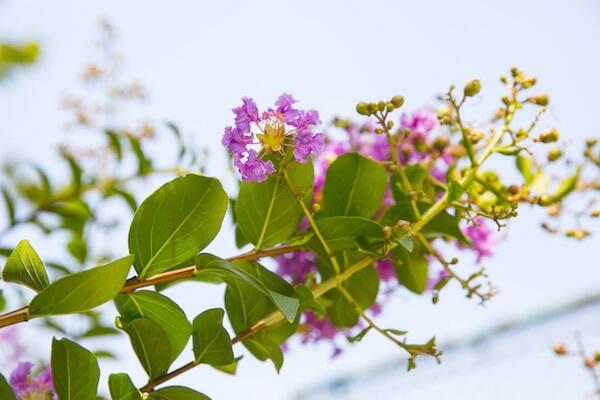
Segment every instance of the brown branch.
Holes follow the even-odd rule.
[[[133,277],[127,280],[119,293],[130,293],[138,289],[145,287],[163,283],[167,283],[192,278],[197,269],[195,265],[191,265],[162,273],[140,281],[139,277]],[[227,261],[236,261],[243,260],[248,261],[257,260],[261,258],[268,257],[299,251],[302,249],[298,246],[285,245],[259,251],[251,251],[239,255],[226,258]],[[0,328],[1,328],[27,321],[32,317],[28,315],[28,307],[26,306],[19,309],[0,315]]]

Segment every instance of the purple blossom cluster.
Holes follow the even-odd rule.
[[[18,400],[58,400],[57,396],[54,392],[54,388],[51,370],[49,366],[36,375],[32,375],[33,364],[29,362],[20,362],[10,375],[9,383],[13,390]]]
[[[317,110],[305,110],[294,108],[296,101],[290,94],[283,93],[275,103],[275,108],[269,108],[260,113],[253,99],[246,97],[242,98],[242,105],[232,110],[235,115],[235,125],[226,127],[222,139],[222,143],[229,151],[233,158],[234,164],[238,169],[244,181],[262,182],[275,172],[275,166],[272,160],[266,157],[278,154],[284,156],[286,147],[292,149],[292,153],[295,160],[301,163],[306,163],[309,157],[320,152],[324,144],[324,136],[320,133],[313,133],[312,129],[321,122]]]

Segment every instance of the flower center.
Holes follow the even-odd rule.
[[[267,151],[273,152],[277,152],[282,151],[285,138],[285,127],[284,122],[277,118],[273,118],[268,120],[264,127],[263,133],[256,135],[263,148]]]

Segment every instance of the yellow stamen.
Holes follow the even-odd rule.
[[[261,144],[266,151],[274,152],[278,152],[283,150],[283,146],[285,139],[285,126],[280,120],[276,119],[277,120],[270,121],[265,125],[264,130],[262,134],[257,134],[258,139]]]

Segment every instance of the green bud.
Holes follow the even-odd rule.
[[[387,112],[391,112],[395,110],[396,107],[391,103],[387,103],[386,106],[386,110]]]
[[[386,107],[386,103],[383,101],[379,101],[377,105],[378,109],[378,111],[384,111]]]
[[[401,108],[404,103],[404,97],[399,95],[395,95],[397,96],[392,97],[391,101],[390,102],[397,108]]]
[[[475,96],[479,93],[481,88],[481,84],[479,79],[473,79],[466,84],[464,88],[464,95],[467,97],[471,97]]]
[[[390,121],[387,121],[387,129],[389,130],[393,129],[394,123],[392,120],[388,120]]]
[[[529,77],[525,79],[524,79],[521,84],[524,89],[527,89],[535,85],[537,81],[538,80],[534,77]]]
[[[547,94],[543,93],[541,94],[535,95],[529,98],[528,101],[533,104],[541,106],[547,106],[549,102],[549,99]]]
[[[548,161],[553,162],[559,159],[562,155],[562,151],[560,148],[556,147],[555,147],[551,149],[550,149],[547,155],[547,157]]]
[[[536,141],[544,143],[551,143],[556,142],[559,140],[560,136],[559,132],[554,128],[553,128],[546,131],[542,132],[536,140]]]
[[[365,102],[359,102],[356,106],[356,111],[361,115],[369,116],[371,114],[369,110],[369,105]]]
[[[368,103],[368,109],[371,115],[377,112],[378,111],[378,107],[377,103]]]

